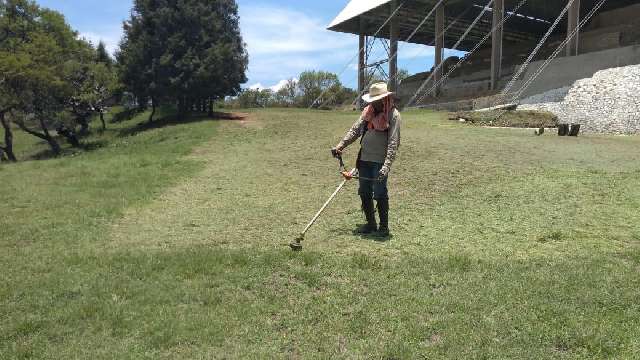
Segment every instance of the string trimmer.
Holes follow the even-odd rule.
[[[360,179],[358,175],[358,170],[354,168],[350,171],[346,170],[341,154],[335,150],[332,150],[332,155],[339,161],[340,167],[340,173],[344,179],[334,192],[312,219],[298,237],[292,242],[290,244],[291,249],[295,251],[301,251],[303,247],[301,242],[304,241],[305,235],[318,219],[346,184],[349,181],[353,179]],[[362,178],[364,180],[379,181],[378,179]]]

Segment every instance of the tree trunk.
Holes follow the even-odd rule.
[[[149,123],[151,123],[153,122],[156,111],[156,103],[155,99],[152,98],[152,110],[148,120]]]
[[[80,131],[79,129],[78,133],[80,136],[84,136],[89,134],[89,125],[88,118],[84,116],[81,116],[77,118],[77,121],[80,126]]]
[[[5,117],[5,113],[0,113],[0,122],[4,129],[4,138],[5,146],[2,148],[9,161],[15,162],[18,161],[13,151],[13,135],[11,127],[9,121],[7,121]]]
[[[184,101],[182,97],[179,97],[177,105],[178,115],[181,115],[184,111]]]
[[[73,131],[73,130],[68,128],[63,125],[59,125],[56,130],[58,134],[63,136],[67,139],[68,143],[72,145],[74,147],[78,148],[81,146],[79,141],[76,135]]]
[[[102,125],[102,131],[106,131],[106,123],[104,117],[104,113],[101,109],[100,114],[100,118]]]
[[[55,155],[60,155],[61,151],[61,148],[55,139],[51,136],[45,123],[43,119],[40,119],[39,121],[45,137],[44,138],[47,142]]]
[[[214,107],[214,101],[213,99],[209,99],[208,106],[208,115],[209,117],[213,117]]]
[[[26,127],[26,125],[21,121],[13,121],[22,130],[31,135],[39,138],[46,141],[49,145],[54,153],[54,154],[58,155],[61,153],[61,149],[59,145],[56,141],[50,134],[42,119],[39,119],[40,125],[43,131],[43,134],[37,132]]]
[[[47,140],[48,143],[52,150],[55,155],[59,155],[61,154],[61,150],[60,146],[57,142],[53,137],[49,137]]]

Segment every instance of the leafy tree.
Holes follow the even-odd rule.
[[[331,101],[337,93],[341,91],[342,87],[337,75],[329,72],[321,71],[306,71],[301,73],[298,82],[298,90],[300,93],[300,98],[299,105],[303,107],[318,107],[322,105],[327,105],[326,103]]]
[[[408,70],[404,69],[399,69],[396,77],[397,77],[398,84],[402,83],[403,81],[409,77],[410,77],[410,74]]]
[[[64,124],[65,114],[70,98],[75,94],[73,84],[67,80],[65,69],[70,61],[85,62],[95,61],[95,52],[87,42],[77,39],[77,33],[70,28],[61,14],[51,10],[39,7],[31,0],[8,0],[0,2],[0,34],[4,34],[5,39],[0,44],[0,71],[1,75],[0,90],[3,99],[0,110],[5,110],[2,121],[6,123],[8,118],[22,130],[47,142],[55,154],[60,153],[60,147],[50,130]],[[4,126],[6,139],[8,126]]]
[[[99,115],[102,125],[102,130],[106,130],[106,123],[104,119],[104,112],[106,112],[107,102],[110,100],[117,89],[118,85],[115,73],[105,64],[101,62],[90,62],[68,61],[65,69],[66,79],[73,87],[73,94],[69,99],[69,107],[70,111],[75,117],[77,124],[80,125],[80,134],[83,135],[89,132],[89,121],[95,114]]]
[[[294,106],[296,103],[298,95],[298,81],[295,79],[289,79],[282,88],[277,91],[275,95],[278,106],[287,107]]]
[[[18,39],[23,39],[34,29],[34,24],[30,21],[38,11],[38,7],[34,3],[27,1],[0,1],[0,122],[4,131],[4,144],[1,148],[3,155],[12,161],[16,160],[13,150],[13,134],[9,118],[11,112],[15,110],[21,105],[20,97],[24,91],[24,85],[23,80],[29,68],[29,59],[17,50],[21,43]]]
[[[304,71],[300,76],[300,80],[292,79],[288,80],[282,88],[275,92],[269,89],[245,89],[238,96],[227,99],[226,104],[235,107],[245,108],[258,107],[309,107],[312,105],[317,108],[328,109],[338,106],[346,105],[350,105],[358,94],[355,90],[344,87],[338,79],[337,75],[329,72],[317,71]]]
[[[270,89],[246,89],[239,94],[237,98],[237,103],[239,107],[244,108],[253,108],[258,107],[262,108],[274,106],[276,104],[275,99],[274,92]]]
[[[214,100],[238,94],[241,84],[247,81],[245,74],[248,63],[248,57],[240,34],[237,4],[234,0],[135,0],[131,18],[124,24],[125,36],[121,44],[117,58],[121,68],[121,78],[125,87],[145,103],[145,99],[150,99],[154,109],[162,101],[177,103],[182,113],[199,104],[208,103],[211,112]]]

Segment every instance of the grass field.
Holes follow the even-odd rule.
[[[385,243],[353,235],[352,231],[361,220],[356,184],[351,182],[307,236],[303,253],[293,253],[286,247],[340,182],[330,150],[356,118],[354,113],[289,110],[252,111],[248,121],[201,121],[137,131],[131,130],[144,116],[112,126],[107,133],[89,138],[94,150],[68,157],[0,166],[0,259],[3,274],[0,284],[0,358],[77,359],[342,358],[561,359],[640,358],[640,137],[534,137],[532,131],[470,127],[446,120],[446,114],[415,112],[403,113],[402,146],[390,178],[392,239]],[[23,158],[43,148],[21,136],[19,153]],[[351,164],[358,150],[355,146],[346,152]]]

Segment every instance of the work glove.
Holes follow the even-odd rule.
[[[334,158],[337,158],[342,155],[342,149],[338,147],[335,147],[331,149],[331,153]]]
[[[388,176],[390,171],[390,169],[387,165],[383,165],[378,174],[378,178],[377,179],[381,181],[385,180]]]

